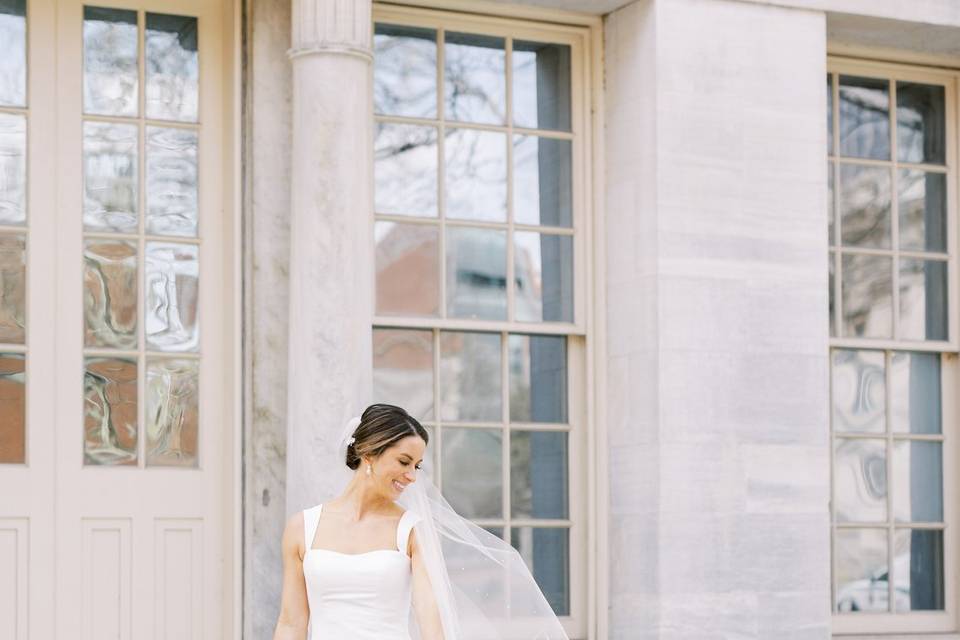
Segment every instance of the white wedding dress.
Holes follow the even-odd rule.
[[[411,511],[404,512],[398,525],[396,536],[396,549],[380,549],[358,554],[347,554],[325,549],[311,548],[322,510],[322,504],[304,511],[305,543],[307,547],[302,561],[310,614],[308,640],[410,640],[409,628],[411,604],[411,560],[406,551],[411,529],[420,518]]]

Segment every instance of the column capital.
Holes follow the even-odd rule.
[[[292,46],[288,53],[291,59],[306,55],[325,54],[352,55],[372,62],[372,48],[371,44],[372,32],[372,0],[292,0]]]

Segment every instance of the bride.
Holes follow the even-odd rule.
[[[455,514],[422,468],[429,435],[423,426],[400,407],[375,403],[346,425],[341,441],[346,486],[341,496],[292,516],[285,527],[282,544],[284,568],[282,602],[273,640],[487,640],[567,640],[567,636],[519,555],[509,544]]]

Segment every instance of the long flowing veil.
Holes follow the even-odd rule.
[[[503,540],[458,515],[441,494],[425,468],[418,473],[416,481],[407,487],[397,503],[421,517],[415,528],[417,542],[428,572],[442,621],[445,640],[568,640],[568,636],[518,552]],[[339,460],[344,460],[348,443],[361,420],[353,417],[345,426],[338,445]],[[411,636],[420,639],[415,618],[411,616]]]

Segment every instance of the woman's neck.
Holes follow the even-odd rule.
[[[341,495],[335,499],[336,506],[352,519],[358,521],[370,513],[377,513],[388,511],[392,501],[376,490],[368,480],[364,477],[362,473],[358,472],[354,476]]]

